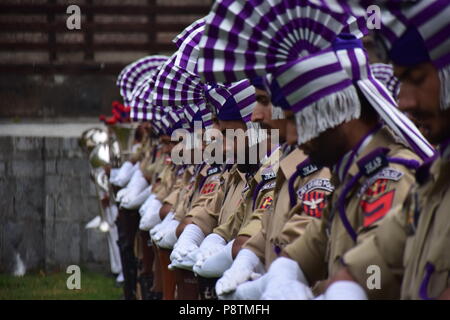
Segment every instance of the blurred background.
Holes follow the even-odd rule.
[[[1,0],[0,5],[0,273],[22,275],[34,271],[45,273],[64,269],[71,264],[77,264],[90,271],[109,269],[108,252],[105,235],[93,229],[85,230],[85,224],[98,214],[98,202],[95,197],[95,189],[89,178],[88,162],[78,145],[78,138],[85,129],[102,126],[98,120],[99,113],[110,114],[112,100],[120,100],[115,80],[124,66],[139,58],[151,54],[171,54],[176,47],[170,41],[193,21],[207,14],[211,6],[212,0]],[[78,5],[81,11],[81,30],[69,30],[65,24],[69,16],[66,12],[68,5]],[[3,284],[0,280],[0,297]]]

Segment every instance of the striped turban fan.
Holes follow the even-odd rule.
[[[397,77],[394,76],[393,66],[388,64],[379,63],[375,63],[370,65],[371,71],[374,77],[382,83],[388,90],[392,97],[396,100],[398,99],[399,87],[400,83]]]
[[[202,121],[202,126],[208,128],[212,126],[212,114],[206,105],[205,92],[207,85],[203,83],[197,74],[196,67],[199,53],[198,44],[203,33],[204,27],[204,19],[199,19],[189,26],[178,36],[173,40],[179,49],[162,65],[161,69],[158,73],[155,83],[155,88],[152,95],[152,100],[154,104],[183,110],[188,123],[193,125],[195,119]]]
[[[168,57],[160,55],[152,55],[140,59],[128,65],[123,69],[119,75],[116,83],[120,90],[120,93],[124,100],[125,105],[129,106],[128,105],[130,102],[133,90],[150,74],[156,72],[157,68],[163,64],[167,59]]]
[[[246,78],[250,79],[274,72],[280,67],[302,57],[329,47],[338,34],[344,32],[351,33],[359,38],[367,33],[365,18],[357,18],[347,13],[335,13],[325,6],[312,4],[309,0],[218,0],[214,4],[211,12],[206,18],[205,32],[200,44],[200,56],[198,66],[199,74],[204,80],[214,82],[232,82]]]
[[[143,81],[133,90],[129,104],[130,108],[130,116],[133,121],[150,121],[154,119],[155,114],[161,114],[162,107],[155,106],[151,100],[151,96],[154,89],[155,81],[157,73],[153,73],[145,77]]]
[[[411,121],[397,109],[395,101],[384,86],[373,75],[369,66],[367,55],[360,40],[349,34],[342,34],[333,43],[333,47],[306,57],[295,63],[295,69],[288,67],[274,75],[271,85],[274,103],[281,104],[284,109],[290,109],[295,113],[298,132],[298,143],[302,144],[318,136],[325,131],[343,123],[360,117],[361,107],[356,88],[358,88],[381,118],[392,130],[401,142],[409,146],[422,158],[426,159],[434,155],[434,150]],[[292,91],[293,83],[296,89]]]
[[[425,62],[431,62],[438,69],[441,85],[441,109],[450,108],[450,1],[444,0],[375,1],[371,0],[322,0],[326,2],[334,2],[333,10],[337,12],[351,12],[355,17],[364,15],[366,8],[371,5],[379,5],[381,12],[381,29],[375,30],[377,36],[386,49],[388,58],[395,64],[410,67]]]

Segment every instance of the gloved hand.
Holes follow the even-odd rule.
[[[233,262],[232,253],[233,240],[225,246],[221,246],[221,249],[218,249],[215,254],[212,254],[204,260],[200,261],[198,259],[195,265],[194,264],[193,271],[197,274],[206,278],[216,278],[221,277],[226,270],[230,268]],[[207,241],[205,239],[203,242]]]
[[[126,161],[121,167],[119,171],[114,178],[115,179],[110,179],[111,184],[112,184],[119,187],[124,187],[130,180],[133,174],[139,167],[139,163],[136,163],[134,166],[131,162],[127,161]]]
[[[155,239],[161,238],[159,239],[161,240],[157,240],[156,243],[160,248],[168,249],[172,249],[176,242],[177,241],[176,230],[180,222],[176,220],[172,219],[173,220],[169,221],[167,225],[155,235]]]
[[[154,242],[155,240],[154,236],[159,232],[159,231],[164,229],[169,222],[173,219],[174,215],[174,213],[173,212],[169,212],[163,220],[158,224],[152,228],[149,232],[151,237]],[[160,240],[159,238],[158,240]]]
[[[140,230],[147,231],[154,227],[157,224],[162,221],[161,220],[159,215],[159,211],[162,205],[162,204],[156,197],[152,199],[152,201],[148,206],[146,211],[140,220],[140,224],[139,226]]]
[[[126,188],[122,188],[124,189],[121,189],[117,192],[116,197],[116,202],[120,203],[121,201],[128,191],[128,189]]]
[[[251,277],[251,281],[247,281],[239,285],[236,290],[230,293],[218,296],[219,300],[260,300],[266,285],[267,279],[267,274],[262,276],[255,273]],[[256,278],[254,277],[259,276]]]
[[[254,273],[262,273],[264,269],[262,264],[260,260],[251,250],[247,249],[241,249],[235,259],[232,265],[228,270],[224,272],[223,276],[217,281],[216,286],[216,292],[219,296],[231,293],[236,289],[238,285],[250,279]]]
[[[194,224],[188,224],[183,231],[175,245],[170,257],[172,263],[169,265],[169,269],[172,269],[176,267],[191,270],[195,262],[187,256],[191,252],[199,248],[199,246],[205,237],[205,236],[200,228]]]
[[[327,289],[324,294],[324,300],[367,300],[368,298],[364,290],[358,283],[351,281],[336,281],[330,285]]]
[[[196,265],[201,268],[202,265],[207,258],[212,255],[220,251],[224,247],[226,246],[226,241],[222,237],[217,234],[211,233],[203,240],[198,250],[194,251],[195,252],[190,253],[192,259],[196,261]]]
[[[283,257],[280,257],[272,263],[267,274],[266,286],[261,299],[268,300],[287,300],[291,299],[296,300],[306,300],[313,299],[314,296],[307,283],[306,277],[304,275],[297,262],[291,259]]]
[[[145,187],[139,194],[132,199],[128,198],[126,202],[125,197],[122,201],[121,206],[126,209],[130,210],[134,210],[139,208],[139,207],[143,205],[146,200],[150,195],[151,191],[148,187]]]
[[[134,172],[134,173],[130,181],[125,189],[126,190],[125,195],[122,196],[120,200],[121,202],[121,207],[124,207],[134,200],[141,192],[143,190],[147,187],[148,187],[148,183],[146,179],[144,178],[140,169],[139,169]]]
[[[151,192],[152,188],[151,184],[149,188],[149,190],[150,194],[142,205],[139,209],[139,213],[141,217],[143,216],[148,208],[148,206],[152,203],[153,199],[157,196],[155,194]]]

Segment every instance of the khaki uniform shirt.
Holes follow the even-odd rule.
[[[450,166],[447,150],[443,152],[444,156],[435,161],[428,170],[429,166],[420,169],[418,173],[418,185],[413,187],[403,209],[383,222],[373,237],[362,246],[358,246],[345,256],[345,262],[353,275],[360,283],[366,281],[363,272],[369,265],[380,265],[381,281],[381,288],[379,296],[383,298],[396,298],[401,289],[401,299],[425,299],[436,298],[446,289],[450,287],[450,221],[448,217],[448,209],[450,205]]]
[[[229,216],[235,212],[239,206],[241,199],[241,192],[245,185],[245,175],[237,170],[237,165],[233,165],[231,169],[223,171],[220,177],[219,183],[219,187],[215,192],[210,194],[210,198],[205,201],[204,206],[201,210],[198,206],[193,206],[192,210],[186,215],[192,218],[192,222],[198,226],[203,232],[206,235],[210,234],[214,228],[223,223],[227,220]]]
[[[330,174],[328,169],[318,169],[309,171],[298,175],[294,182],[293,188],[297,191],[295,195],[297,199],[296,204],[292,208],[290,201],[289,181],[296,171],[299,164],[305,164],[297,170],[302,170],[308,166],[307,158],[300,149],[295,148],[281,160],[274,191],[275,203],[271,210],[264,214],[262,220],[262,226],[261,230],[245,243],[244,247],[253,251],[265,265],[267,270],[271,263],[276,259],[283,248],[303,234],[307,225],[311,220],[319,218],[326,204],[325,200],[327,195],[331,193],[333,189],[329,182]],[[301,200],[308,199],[306,204]]]
[[[401,294],[401,299],[431,299],[439,297],[450,285],[450,217],[449,213],[450,203],[450,174],[449,147],[443,151],[443,156],[432,165],[428,179],[417,191],[417,202],[409,213],[406,247],[404,258],[405,270]]]
[[[253,178],[250,178],[241,193],[241,199],[239,207],[236,212],[229,216],[226,222],[215,228],[213,232],[218,234],[227,241],[230,241],[238,236],[246,236],[251,237],[261,230],[261,219],[264,213],[271,208],[274,198],[275,180],[279,165],[279,160],[281,156],[281,151],[278,147],[263,163],[256,173]]]
[[[164,161],[164,165],[163,169],[161,173],[158,177],[159,183],[152,188],[152,192],[155,193],[156,197],[159,201],[163,202],[166,197],[170,194],[174,185],[176,176],[175,172],[177,167],[173,164],[170,157],[166,156]]]
[[[402,208],[411,186],[415,182],[414,171],[407,165],[394,163],[393,158],[408,160],[419,166],[419,158],[411,151],[397,142],[388,129],[383,127],[374,133],[371,137],[364,139],[359,149],[359,154],[338,166],[334,170],[331,181],[336,187],[328,206],[324,211],[322,220],[313,220],[307,227],[303,236],[285,248],[285,252],[292,258],[297,261],[311,284],[332,275],[342,267],[342,260],[348,251],[369,239],[386,215],[391,216]],[[349,167],[347,171],[341,168]],[[355,182],[352,187],[351,181]]]

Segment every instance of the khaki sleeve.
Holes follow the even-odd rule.
[[[265,231],[263,227],[261,227],[261,229],[252,236],[249,240],[244,243],[243,248],[249,249],[250,250],[261,260],[264,265],[265,263],[265,246],[266,238]],[[263,216],[262,220],[264,220],[265,216]],[[264,223],[261,224],[264,225]]]
[[[169,193],[169,195],[164,198],[163,203],[163,204],[165,203],[169,204],[173,206],[177,203],[180,192],[180,187],[178,187],[174,189]]]
[[[257,200],[255,204],[255,208],[249,217],[244,217],[246,218],[243,224],[238,233],[238,236],[246,236],[251,237],[257,233],[261,230],[262,226],[261,222],[263,215],[265,215],[268,210],[270,210],[274,201],[274,188],[268,189],[261,192],[258,196]]]
[[[313,219],[307,226],[303,236],[298,238],[293,242],[286,246],[283,251],[285,253],[292,259],[298,262],[301,268],[308,280],[310,285],[312,285],[317,281],[325,278],[327,274],[327,265],[325,261],[328,239],[326,232],[326,228],[324,220],[320,219]]]
[[[399,181],[389,181],[383,186],[378,179],[370,188],[379,192],[369,196],[366,191],[365,197],[361,203],[359,215],[363,217],[362,226],[358,231],[357,246],[350,250],[344,255],[343,262],[349,269],[351,273],[366,290],[370,298],[387,299],[398,299],[400,295],[400,280],[403,275],[403,256],[407,235],[407,220],[404,208],[408,206],[410,191],[416,179],[411,172],[402,167],[391,165],[389,166],[401,170],[404,174]],[[379,266],[381,273],[381,290],[371,290],[367,289],[368,266]]]
[[[227,242],[230,241],[236,237],[237,233],[242,222],[244,213],[243,210],[246,208],[244,207],[242,202],[238,209],[235,213],[230,215],[226,221],[214,229],[213,232],[219,235],[227,241]]]
[[[172,189],[174,185],[175,181],[175,176],[171,169],[169,168],[166,173],[162,179],[161,184],[161,188],[156,194],[157,199],[163,202],[166,197],[168,196]]]
[[[210,234],[217,225],[218,223],[219,215],[224,197],[223,189],[219,187],[215,192],[210,194],[204,195],[200,195],[195,204],[192,208],[186,215],[186,217],[191,217],[193,223],[197,225],[202,231],[206,235]],[[198,205],[198,203],[202,203],[202,205]]]
[[[401,279],[403,274],[403,256],[407,236],[406,231],[406,220],[400,206],[397,206],[388,216],[383,219],[376,230],[362,241],[359,241],[358,245],[346,253],[343,258],[343,263],[349,270],[352,275],[366,291],[370,299],[398,299],[400,296]],[[368,280],[373,271],[373,266],[378,267],[380,272],[380,289],[376,289],[370,290],[367,285]]]

